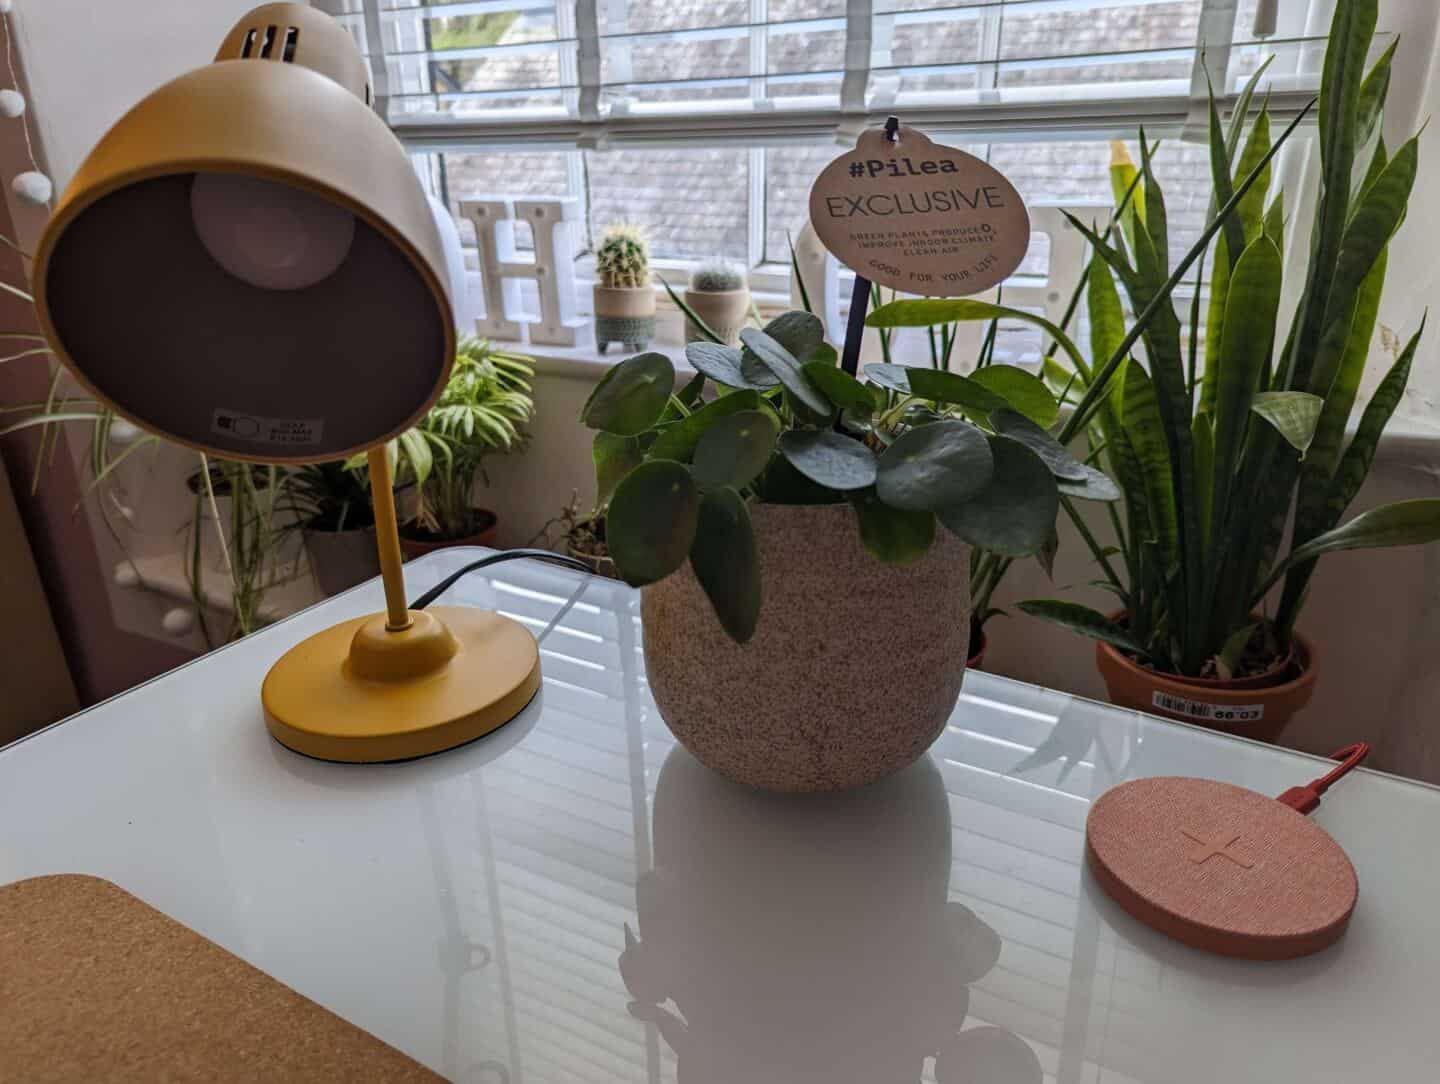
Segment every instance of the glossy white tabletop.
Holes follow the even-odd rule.
[[[524,620],[542,639],[544,692],[507,728],[462,750],[405,765],[341,766],[304,759],[270,741],[257,695],[264,670],[289,645],[329,623],[381,607],[379,583],[363,586],[0,752],[0,883],[57,871],[102,875],[448,1077],[481,1084],[651,1082],[886,1084],[1072,1082],[1396,1082],[1440,1079],[1440,791],[1373,773],[1356,773],[1334,788],[1316,817],[1349,851],[1360,875],[1360,905],[1340,944],[1300,962],[1258,964],[1208,957],[1143,930],[1102,896],[1082,866],[1082,831],[1089,801],[1120,780],[1155,774],[1207,775],[1273,794],[1318,775],[1318,761],[973,672],[948,729],[925,761],[890,781],[848,796],[786,798],[743,791],[709,773],[674,745],[645,688],[636,592],[525,561],[473,575],[446,600],[493,607]],[[477,553],[452,550],[406,566],[412,596]]]

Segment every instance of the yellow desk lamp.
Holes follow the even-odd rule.
[[[59,201],[34,258],[34,289],[40,322],[57,355],[81,383],[118,413],[173,441],[230,459],[285,464],[330,461],[367,449],[387,612],[336,625],[298,644],[277,662],[264,680],[262,699],[268,729],[285,746],[318,758],[356,762],[406,759],[447,749],[481,736],[513,718],[540,688],[539,652],[533,635],[516,621],[471,608],[406,609],[390,466],[383,445],[422,417],[446,385],[456,345],[442,246],[430,206],[404,149],[371,107],[367,67],[350,35],[330,17],[303,4],[274,3],[250,11],[226,36],[213,63],[160,87],[116,123],[88,156]]]

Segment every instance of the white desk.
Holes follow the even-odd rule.
[[[1041,1079],[1071,1082],[1405,1082],[1440,1077],[1440,791],[1366,771],[1345,779],[1317,814],[1355,859],[1362,895],[1350,932],[1336,947],[1307,960],[1259,965],[1204,956],[1141,929],[1101,896],[1082,868],[1082,829],[1089,801],[1117,781],[1150,774],[1202,774],[1274,793],[1318,775],[1318,762],[975,672],[932,758],[892,781],[849,796],[796,800],[742,791],[714,777],[676,748],[646,692],[635,592],[524,561],[470,577],[451,599],[505,610],[543,635],[544,692],[507,729],[459,751],[406,765],[350,767],[306,760],[270,741],[257,695],[263,671],[287,647],[325,624],[382,607],[376,581],[0,751],[0,883],[64,870],[102,875],[450,1078],[487,1084],[654,1082],[683,1080],[735,1084],[897,1084],[936,1079],[935,1051],[945,1049],[939,1080],[1008,1084]],[[452,550],[406,566],[412,595],[476,554]],[[627,961],[630,995],[617,965],[628,924],[642,940]]]

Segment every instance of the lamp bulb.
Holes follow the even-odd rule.
[[[238,279],[263,289],[300,290],[324,280],[336,271],[348,256],[355,229],[354,216],[338,205],[289,185],[239,174],[198,173],[191,188],[192,219],[200,241],[218,264]]]
[[[26,101],[23,95],[16,90],[7,88],[0,91],[0,115],[10,119],[18,118],[24,114],[26,106]]]
[[[11,13],[13,9],[13,0],[0,0],[0,15],[7,15]]]
[[[28,171],[18,175],[13,179],[11,187],[16,196],[26,202],[38,205],[47,205],[53,192],[53,186],[48,176],[36,171]]]

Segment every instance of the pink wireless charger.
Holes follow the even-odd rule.
[[[1358,884],[1354,868],[1338,842],[1301,812],[1319,804],[1318,794],[1365,755],[1361,752],[1326,779],[1288,792],[1280,800],[1231,784],[1195,778],[1159,777],[1136,780],[1112,788],[1093,804],[1086,825],[1086,856],[1095,879],[1122,908],[1139,921],[1181,942],[1213,953],[1258,960],[1278,960],[1308,955],[1329,946],[1344,933],[1357,902]]]

